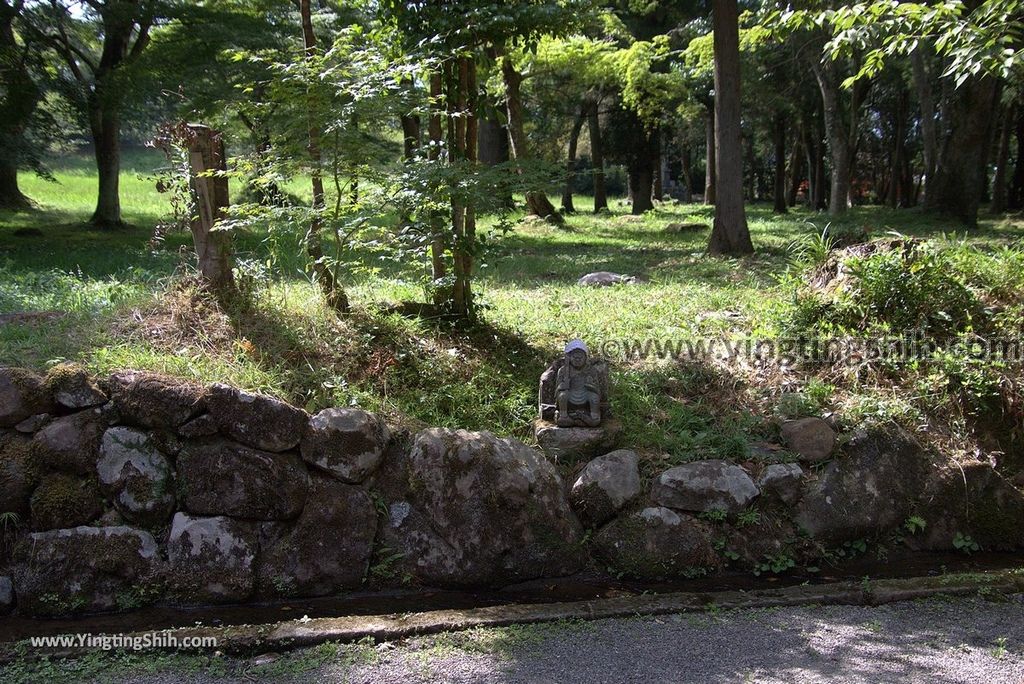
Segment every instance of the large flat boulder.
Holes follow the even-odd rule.
[[[137,604],[139,597],[157,591],[163,567],[154,538],[147,532],[123,526],[97,527],[80,527],[32,533],[19,543],[15,552],[14,585],[20,611],[26,615],[57,616],[88,612],[106,611]]]
[[[598,526],[610,519],[625,505],[640,493],[641,485],[637,454],[629,450],[618,450],[592,460],[586,465],[573,485],[570,494],[570,501],[573,508],[584,522],[592,526]]]
[[[740,467],[723,460],[706,460],[689,463],[666,470],[656,480],[652,489],[651,498],[653,503],[668,508],[692,512],[723,511],[733,515],[746,507],[759,495],[759,490],[748,474]]]
[[[11,428],[32,415],[51,412],[53,408],[52,400],[45,388],[43,378],[26,370],[8,367],[0,367],[0,428]]]
[[[902,525],[911,513],[924,488],[924,480],[928,466],[928,459],[917,441],[909,434],[898,428],[857,432],[845,448],[845,453],[833,460],[817,477],[806,484],[804,493],[795,513],[796,523],[816,540],[833,543],[871,537]]]
[[[100,485],[117,509],[127,520],[146,526],[156,526],[166,522],[174,510],[175,499],[173,469],[167,457],[159,450],[149,434],[137,429],[125,427],[114,427],[107,430],[103,435],[97,469]]]
[[[376,416],[360,409],[350,408],[330,408],[320,412],[310,419],[301,443],[301,455],[306,462],[346,483],[355,484],[362,482],[378,468],[390,439],[390,433],[386,425]]]
[[[595,555],[622,576],[643,580],[665,580],[700,576],[716,569],[720,562],[711,543],[711,530],[703,523],[664,507],[649,507],[628,515],[617,518],[602,528],[594,538],[593,548]]]
[[[239,443],[264,451],[281,452],[295,448],[303,437],[309,418],[306,412],[287,403],[269,396],[248,392],[219,383],[211,386],[207,398],[210,414],[216,422],[221,432]]]
[[[35,434],[33,448],[41,464],[52,470],[83,475],[95,473],[101,437],[106,426],[106,421],[99,411],[87,410],[60,418],[49,423]]]
[[[251,448],[226,440],[211,441],[186,445],[177,456],[177,475],[180,486],[184,508],[191,514],[209,516],[227,515],[234,517],[258,520],[277,520],[294,518],[300,513],[306,501],[308,474],[306,468],[298,455],[291,453],[270,453]]]
[[[99,406],[107,402],[108,397],[82,367],[75,364],[61,364],[51,369],[47,375],[47,383],[52,389],[54,398],[57,404],[66,409],[77,410]]]
[[[905,537],[912,547],[928,550],[955,550],[954,541],[958,535],[968,536],[985,551],[1011,551],[1024,549],[1024,493],[995,471],[989,463],[976,462],[958,465],[951,465],[936,471],[930,476],[920,503],[914,510],[915,515],[925,521],[925,529]]]
[[[135,371],[123,371],[113,374],[107,381],[106,388],[124,422],[141,427],[175,429],[203,411],[205,407],[206,388],[177,379],[153,373]]]
[[[324,596],[360,586],[367,573],[377,529],[377,512],[369,495],[361,488],[343,483],[324,475],[313,474],[311,478],[307,502],[300,516],[292,523],[266,523],[262,524],[257,582],[259,594],[273,596]]]
[[[513,439],[499,438],[490,433],[433,428],[418,433],[408,453],[397,454],[378,473],[377,485],[386,499],[389,517],[382,529],[382,546],[399,557],[399,570],[422,583],[434,585],[494,586],[543,577],[563,576],[577,571],[583,563],[582,531],[564,496],[562,481],[553,465],[538,452]]]
[[[167,544],[169,567],[168,581],[173,597],[182,602],[192,604],[236,602],[244,601],[254,593],[255,563],[257,551],[257,529],[255,524],[220,516],[212,517],[195,517],[179,512],[174,516]]]
[[[557,462],[573,462],[590,459],[613,450],[617,447],[623,431],[621,422],[612,418],[607,418],[597,427],[559,427],[548,421],[540,420],[535,423],[535,437],[540,447],[548,457]]]

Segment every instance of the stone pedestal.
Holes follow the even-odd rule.
[[[560,427],[549,421],[536,419],[534,426],[536,438],[541,448],[548,457],[555,461],[572,461],[587,460],[607,453],[615,449],[623,431],[621,423],[614,419],[608,419],[596,427]]]

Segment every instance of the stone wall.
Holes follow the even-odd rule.
[[[642,579],[679,579],[732,568],[745,571],[817,560],[856,540],[880,540],[926,550],[953,548],[953,539],[967,535],[987,550],[1024,548],[1024,495],[983,462],[953,472],[926,454],[911,436],[897,430],[852,434],[835,454],[835,433],[814,418],[782,427],[790,450],[741,465],[715,459],[671,467],[645,482],[635,452],[615,450],[586,463],[556,463],[536,448],[488,433],[432,428],[413,434],[393,430],[375,415],[356,408],[328,409],[313,416],[286,403],[219,384],[204,387],[149,373],[125,371],[97,381],[75,366],[59,366],[43,377],[18,369],[0,367],[0,607],[32,616],[132,609],[149,603],[208,604],[291,596],[324,596],[355,588],[396,586],[493,587],[584,572]],[[928,521],[924,530],[906,528],[910,515]]]

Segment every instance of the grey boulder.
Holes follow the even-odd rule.
[[[174,516],[167,544],[170,588],[175,597],[182,602],[191,604],[237,602],[249,598],[254,591],[255,581],[254,565],[257,552],[257,533],[255,525],[223,517],[195,517],[179,512]]]
[[[128,520],[147,526],[159,525],[167,521],[174,509],[175,500],[173,472],[167,457],[160,451],[147,433],[129,427],[112,427],[103,434],[97,469],[100,486],[112,500],[118,511]]]
[[[138,596],[158,591],[163,569],[155,539],[147,532],[123,526],[101,527],[82,527],[29,534],[16,548],[14,586],[20,611],[24,614],[38,616],[58,616],[86,612],[106,611],[125,606],[128,601],[135,602]]]
[[[729,514],[735,514],[750,504],[759,494],[759,490],[747,473],[741,468],[722,460],[706,460],[686,464],[666,470],[655,481],[651,495],[652,503],[669,508],[693,512],[723,511]]]
[[[538,452],[513,439],[497,437],[490,433],[434,428],[419,432],[408,454],[399,454],[379,471],[377,484],[388,506],[389,518],[383,529],[382,544],[399,556],[398,570],[423,583],[437,585],[501,585],[543,577],[565,576],[577,571],[583,563],[582,530],[564,496],[562,482],[554,466]]]
[[[262,524],[257,584],[260,595],[283,596],[321,596],[360,586],[367,572],[377,530],[377,512],[369,495],[361,488],[345,484],[324,475],[313,474],[311,478],[308,500],[300,516],[292,523],[266,523]]]
[[[25,370],[7,367],[0,367],[0,429],[13,427],[32,415],[51,412],[53,407],[51,399],[45,389],[43,379],[37,375]]]
[[[294,453],[269,453],[224,440],[214,440],[209,442],[186,445],[177,456],[177,478],[181,484],[182,502],[185,509],[191,514],[212,516],[225,515],[247,519],[266,520],[292,519],[300,513],[306,501],[308,473],[301,459]]]
[[[720,564],[711,542],[710,530],[702,523],[664,507],[649,507],[623,517],[616,518],[597,533],[593,542],[595,556],[609,566],[617,574],[639,580],[663,580],[700,576],[716,568]]]
[[[757,485],[764,497],[776,499],[786,504],[791,504],[800,496],[802,479],[804,474],[803,469],[797,464],[791,463],[773,464],[764,467],[757,480]]]
[[[641,487],[637,453],[629,450],[618,450],[592,460],[586,465],[573,485],[570,494],[570,502],[573,508],[585,522],[593,526],[600,525],[611,518],[625,505],[640,493]]]
[[[242,444],[265,451],[280,452],[290,450],[298,445],[305,431],[309,417],[306,412],[276,398],[249,392],[218,383],[211,386],[207,400],[210,413],[222,433]]]
[[[330,408],[320,412],[311,418],[301,443],[301,453],[304,460],[346,483],[355,484],[362,482],[378,468],[390,439],[390,433],[386,425],[377,417],[363,410],[354,408]]]
[[[113,374],[107,382],[107,389],[120,416],[125,422],[148,428],[176,428],[201,412],[205,406],[205,388],[187,382],[153,373],[134,371],[124,371]]]

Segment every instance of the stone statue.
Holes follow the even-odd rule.
[[[563,357],[555,361],[541,377],[539,399],[541,418],[554,423],[559,427],[597,427],[608,414],[607,386],[608,382],[608,370],[605,362],[590,357],[588,348],[583,340],[571,340],[566,346]]]
[[[565,362],[557,373],[556,398],[557,406],[555,423],[560,427],[568,427],[579,426],[594,427],[600,424],[601,420],[599,383],[590,365],[589,352],[584,342],[578,339],[567,343],[565,350]]]

